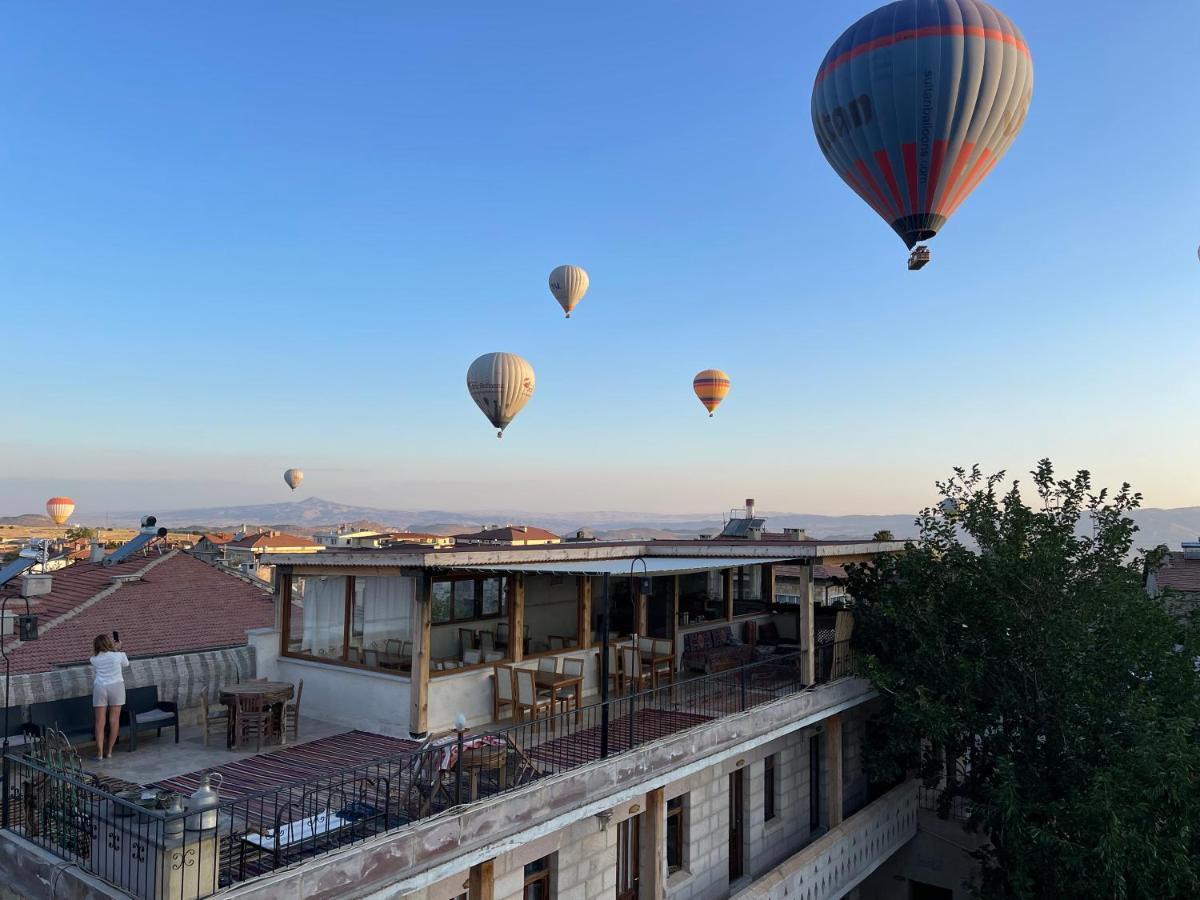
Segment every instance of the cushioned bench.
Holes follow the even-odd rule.
[[[49,726],[63,732],[67,737],[83,735],[94,739],[94,716],[91,695],[87,695],[31,704],[29,721],[40,731]]]
[[[121,718],[122,726],[128,728],[128,748],[131,753],[137,749],[137,738],[140,731],[154,729],[161,738],[162,727],[173,727],[175,743],[179,743],[179,730],[178,707],[176,703],[169,701],[159,701],[157,685],[127,688],[125,705],[122,709]]]
[[[753,655],[753,648],[747,644],[734,643],[732,632],[728,626],[685,634],[681,664],[684,669],[708,673],[717,672],[749,663]]]

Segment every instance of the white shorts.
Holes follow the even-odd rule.
[[[93,707],[120,706],[125,705],[125,686],[123,681],[118,683],[106,684],[94,683],[93,694]]]

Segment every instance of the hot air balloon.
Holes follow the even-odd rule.
[[[304,478],[304,474],[302,470],[295,468],[290,468],[282,474],[285,482],[293,491],[300,486]]]
[[[63,525],[71,516],[75,508],[75,503],[71,498],[63,496],[56,496],[51,498],[46,502],[45,506],[48,516],[58,525]]]
[[[549,286],[552,293],[566,314],[566,318],[570,318],[571,312],[587,292],[589,285],[589,277],[586,271],[580,267],[572,265],[562,265],[555,268],[549,276]]]
[[[693,386],[696,395],[709,412],[709,418],[723,400],[730,390],[730,379],[726,373],[718,369],[708,369],[700,372],[694,377]]]
[[[492,424],[499,429],[496,437],[503,437],[503,431],[533,395],[535,384],[534,372],[530,363],[518,355],[502,352],[483,354],[470,365],[467,375],[467,386],[472,398]]]
[[[1033,69],[1030,52],[1019,30],[1006,16],[980,0],[898,0],[863,17],[834,42],[817,73],[812,95],[812,120],[819,146],[838,175],[895,230],[910,249],[933,236],[1006,152],[1024,123],[1032,95]],[[928,261],[928,248],[918,247],[910,257],[909,268],[918,269]]]

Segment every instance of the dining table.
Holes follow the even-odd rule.
[[[573,689],[575,705],[575,714],[576,726],[580,721],[580,712],[582,705],[582,694],[583,676],[537,670],[534,675],[537,688],[550,690],[552,698],[557,698],[560,689]]]
[[[228,708],[228,724],[227,747],[233,749],[236,745],[237,725],[236,718],[239,697],[262,696],[264,706],[271,707],[277,734],[283,736],[282,717],[284,704],[294,696],[294,686],[290,682],[248,681],[222,687],[219,693],[219,701]]]

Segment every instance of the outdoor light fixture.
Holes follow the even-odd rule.
[[[613,816],[613,811],[610,809],[595,814],[595,818],[599,820],[602,832],[607,830]]]
[[[465,715],[461,712],[456,715],[454,726],[457,731],[461,732],[467,729],[467,721]]]
[[[39,636],[38,627],[38,616],[34,613],[21,614],[17,617],[19,638],[23,642],[33,641],[37,640]]]
[[[0,653],[3,657],[5,666],[4,735],[0,748],[3,782],[6,788],[11,784],[11,775],[8,754],[9,744],[11,673],[11,658],[7,647],[4,643],[2,634],[0,634]],[[37,616],[31,612],[29,598],[24,597],[26,612],[18,617],[18,633],[21,641],[32,641],[38,639]],[[9,803],[5,802],[0,804],[3,808],[0,814],[0,827],[9,828]],[[4,621],[9,596],[5,596],[0,602],[0,622]]]

